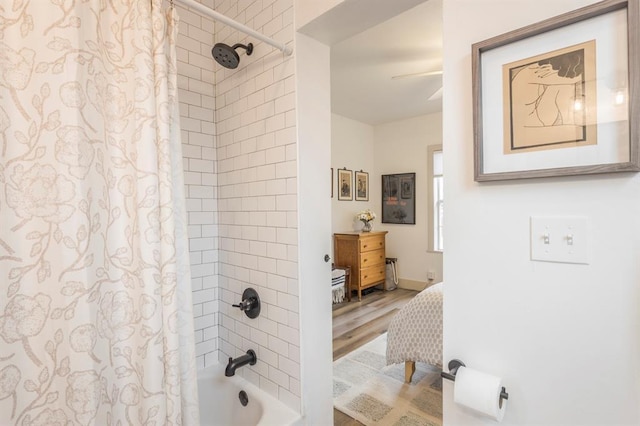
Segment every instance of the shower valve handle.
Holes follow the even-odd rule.
[[[260,299],[258,294],[255,290],[251,288],[247,288],[243,293],[241,302],[237,304],[232,304],[233,307],[237,307],[242,311],[250,318],[256,318],[260,314],[261,306]]]
[[[237,307],[242,311],[251,310],[257,301],[257,299],[252,297],[244,300],[238,304],[234,304],[231,306],[236,307]]]

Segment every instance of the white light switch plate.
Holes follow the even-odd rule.
[[[537,261],[585,264],[589,263],[589,235],[588,219],[584,217],[537,217],[531,217],[531,259]]]

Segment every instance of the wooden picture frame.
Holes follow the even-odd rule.
[[[369,201],[369,174],[361,170],[355,172],[355,181],[354,185],[355,191],[355,201]]]
[[[353,175],[352,171],[345,168],[337,170],[337,184],[338,200],[343,201],[351,201],[353,198],[352,184],[353,180]]]
[[[398,174],[382,175],[382,223],[401,224],[415,224],[415,211],[416,201],[415,196],[416,192],[415,183],[415,173]]]
[[[479,182],[514,179],[640,171],[639,126],[634,121],[640,112],[639,90],[640,56],[640,6],[637,0],[606,0],[472,45],[474,151],[474,179]],[[568,68],[562,61],[574,64]]]
[[[334,171],[333,166],[330,171],[331,173],[330,187],[331,189],[331,198],[334,198],[334,180],[333,182]]]

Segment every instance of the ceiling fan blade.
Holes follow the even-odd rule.
[[[432,94],[428,99],[428,101],[430,101],[437,100],[442,98],[443,88],[442,86]]]
[[[423,72],[404,74],[393,76],[392,75],[391,79],[400,79],[409,78],[422,77],[431,76],[442,75],[443,73],[442,69],[437,71]]]

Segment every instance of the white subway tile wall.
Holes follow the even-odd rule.
[[[199,369],[243,354],[249,349],[255,349],[259,360],[255,366],[240,368],[237,373],[296,410],[300,409],[300,365],[297,264],[297,155],[295,117],[294,60],[269,45],[183,8],[178,8],[181,19],[178,43],[178,65],[186,191],[188,208],[197,362]],[[280,42],[293,46],[293,0],[201,0],[203,4]],[[209,52],[215,42],[255,44],[251,57],[239,48],[240,64],[236,70],[225,69],[213,61]],[[231,305],[240,301],[243,290],[249,287],[256,288],[263,302],[260,318],[250,319]]]
[[[209,52],[214,41],[214,21],[177,5],[180,19],[177,43],[178,81],[185,179],[192,281],[192,291],[197,363],[198,368],[202,369],[209,363],[217,362],[219,346],[218,313],[219,300],[218,275],[218,228],[216,222],[217,208],[216,185],[215,131],[214,120],[215,113],[214,62]]]

